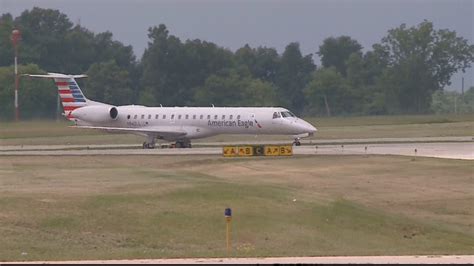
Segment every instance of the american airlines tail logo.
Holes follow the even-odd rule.
[[[55,79],[56,83],[63,107],[65,113],[67,118],[73,118],[71,112],[78,108],[86,105],[86,101],[76,82],[72,79]]]

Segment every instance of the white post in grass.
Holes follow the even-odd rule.
[[[21,34],[19,30],[15,29],[12,31],[11,40],[14,47],[14,65],[15,85],[15,96],[14,100],[15,114],[15,121],[18,122],[19,120],[19,106],[18,95],[19,83],[18,68],[17,63],[18,65],[18,44],[21,39]]]

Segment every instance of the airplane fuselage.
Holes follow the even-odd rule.
[[[117,107],[117,117],[113,120],[105,121],[98,123],[92,123],[87,121],[77,120],[76,123],[80,126],[101,126],[115,128],[134,128],[138,129],[151,128],[155,128],[166,129],[185,132],[186,134],[180,137],[156,136],[159,138],[169,140],[203,138],[220,134],[245,134],[284,135],[296,135],[316,132],[315,128],[304,120],[298,118],[285,109],[277,107],[156,107],[132,106],[121,106]]]

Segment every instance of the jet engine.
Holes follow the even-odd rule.
[[[118,111],[117,107],[113,106],[101,105],[93,105],[91,106],[87,106],[76,109],[71,112],[71,115],[74,117],[87,122],[96,123],[103,123],[112,121],[118,119]]]

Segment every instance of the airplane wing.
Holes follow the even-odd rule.
[[[87,126],[70,126],[73,128],[92,129],[105,130],[110,132],[125,133],[129,133],[147,135],[151,135],[160,136],[166,138],[176,138],[184,136],[188,133],[182,130],[179,130],[174,127],[168,127],[164,126],[160,127],[152,127],[130,128],[107,127]]]

